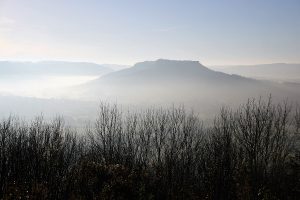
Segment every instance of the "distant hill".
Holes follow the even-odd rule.
[[[117,71],[125,69],[131,67],[129,65],[125,65],[111,64],[102,64],[100,65],[108,68],[114,71]]]
[[[227,66],[222,66],[224,67],[219,66],[219,70],[226,73],[232,74],[236,74],[244,76],[249,77],[260,79],[274,80],[278,81],[299,82],[300,82],[300,64],[274,63],[276,64],[269,64],[253,65],[249,65]]]
[[[135,64],[133,67],[108,74],[97,79],[80,86],[77,91],[81,92],[84,97],[98,99],[103,97],[113,99],[122,102],[129,102],[133,103],[137,102],[144,103],[177,103],[175,102],[207,107],[218,106],[224,104],[235,104],[249,98],[261,96],[267,97],[271,92],[275,97],[284,98],[288,97],[292,99],[298,99],[300,96],[300,92],[289,86],[268,81],[262,81],[244,77],[237,75],[231,75],[221,72],[214,71],[202,65],[196,61],[179,61],[159,59],[155,61],[148,61]]]
[[[34,76],[32,75],[55,76],[97,76],[101,75],[106,74],[113,71],[113,70],[107,67],[100,65],[92,63],[84,62],[76,62],[54,61],[28,62],[18,62],[4,61],[0,61],[0,75],[27,75]]]

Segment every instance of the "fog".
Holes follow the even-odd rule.
[[[227,73],[232,74],[238,74],[244,76],[250,77],[263,80],[270,80],[280,82],[293,82],[300,83],[300,64],[282,63],[272,63],[272,64],[250,65],[246,65],[224,66],[216,66],[211,68]]]
[[[29,118],[42,114],[47,118],[62,114],[69,124],[83,128],[87,122],[97,116],[97,105],[102,101],[116,103],[131,109],[143,109],[154,106],[159,107],[169,107],[173,105],[184,105],[187,109],[192,109],[203,119],[212,119],[222,106],[236,107],[250,98],[268,98],[271,94],[274,101],[282,101],[287,99],[292,103],[298,103],[300,99],[300,88],[298,82],[278,82],[262,79],[258,80],[254,77],[220,72],[209,69],[197,61],[160,60],[141,62],[129,67],[114,65],[99,65],[91,63],[57,62],[20,63],[12,62],[0,63],[0,112],[2,117],[16,114],[22,117]],[[294,71],[294,77],[298,75]],[[113,66],[111,70],[108,66]]]
[[[53,76],[41,75],[43,76],[34,75],[30,76],[31,75],[5,75],[1,76],[0,83],[0,94],[19,96],[29,97],[44,98],[62,98],[66,92],[66,88],[69,87],[82,84],[95,79],[99,78],[99,76]]]

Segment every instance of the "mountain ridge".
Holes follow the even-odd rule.
[[[121,103],[124,98],[126,102],[138,101],[156,103],[157,101],[162,102],[196,102],[204,101],[208,102],[212,101],[229,102],[233,99],[245,99],[256,96],[267,96],[273,91],[277,94],[283,90],[279,85],[275,85],[271,82],[258,80],[237,75],[232,75],[212,70],[204,66],[197,61],[183,61],[159,59],[155,61],[148,61],[137,63],[132,67],[105,75],[82,85],[77,89],[85,92],[82,96],[86,97],[92,94],[96,100],[102,97],[107,97],[113,99],[118,99]],[[215,94],[223,98],[214,99]]]
[[[11,61],[0,61],[0,75],[57,75],[94,75],[92,76],[106,74],[113,71],[113,70],[107,67],[98,64],[86,62],[81,62],[59,61],[47,61],[31,62],[25,61],[27,62]]]

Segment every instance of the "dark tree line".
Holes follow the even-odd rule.
[[[234,112],[228,108],[222,108],[212,125],[207,126],[192,112],[187,112],[183,107],[166,109],[150,109],[137,113],[123,113],[117,105],[101,104],[99,110],[99,115],[95,125],[88,128],[85,135],[81,136],[74,131],[65,127],[62,119],[58,118],[51,122],[46,122],[41,118],[37,118],[30,123],[26,123],[12,117],[2,120],[0,124],[0,199],[212,199],[219,200],[244,199],[255,200],[300,199],[300,177],[299,173],[300,161],[300,110],[285,103],[279,104],[273,104],[270,99],[268,101],[258,100],[249,101]]]

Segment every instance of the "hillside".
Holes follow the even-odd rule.
[[[122,82],[122,84],[130,84],[141,83],[150,84],[164,82],[182,82],[189,81],[198,82],[211,81],[215,83],[223,80],[232,81],[243,79],[242,77],[227,74],[211,70],[201,64],[197,61],[178,61],[170,60],[160,59],[156,61],[147,61],[135,64],[133,67],[106,75],[99,79],[93,82],[107,83],[109,82],[115,84]],[[250,79],[246,80],[250,82]]]
[[[221,72],[211,70],[196,61],[180,61],[159,59],[155,61],[148,61],[135,64],[133,67],[108,74],[97,79],[80,86],[76,91],[83,92],[82,96],[95,99],[106,98],[128,103],[136,102],[149,104],[158,103],[182,103],[195,106],[206,107],[227,104],[233,104],[241,102],[248,98],[260,96],[267,96],[272,93],[273,96],[280,98],[288,96],[292,99],[298,99],[300,93],[293,88],[287,89],[289,86],[267,81],[261,81],[236,75],[231,75]]]

